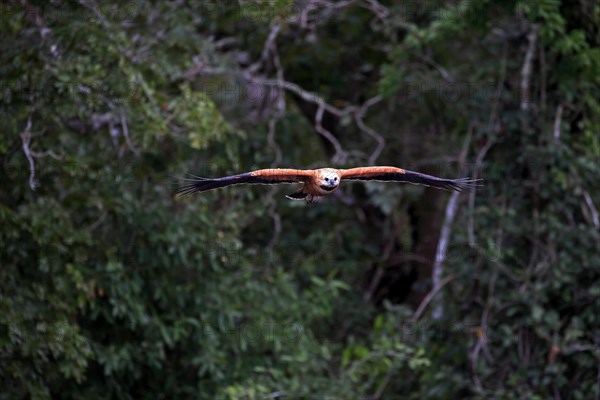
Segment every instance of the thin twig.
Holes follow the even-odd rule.
[[[376,140],[378,144],[374,151],[370,154],[368,161],[369,165],[374,165],[377,159],[385,147],[385,139],[373,129],[367,126],[364,122],[364,117],[368,108],[380,101],[381,101],[382,97],[380,96],[375,96],[363,104],[360,108],[354,115],[355,121],[358,127],[363,131]]]
[[[489,363],[493,363],[493,359],[487,346],[486,339],[484,334],[477,334],[477,342],[470,355],[469,355],[472,378],[476,386],[480,389],[481,387],[481,382],[477,373],[477,365],[480,351],[483,350],[486,359]],[[485,307],[482,313],[479,329],[483,332],[486,330],[489,325],[489,314],[494,301],[493,302],[496,281],[498,276],[497,271],[494,271],[488,285],[488,296]]]
[[[383,381],[378,388],[376,393],[374,394],[372,398],[373,400],[377,400],[381,399],[386,388],[390,381],[393,376],[394,372],[395,369],[393,365],[388,368],[388,370]]]
[[[277,104],[278,113],[277,117],[279,118],[285,113],[286,107],[285,92],[284,92],[282,83],[285,81],[284,74],[283,66],[282,66],[278,51],[275,45],[272,50],[273,58],[273,63],[276,69],[276,73],[278,84],[278,92],[276,106]]]
[[[278,242],[281,234],[281,217],[277,210],[277,203],[274,197],[278,191],[276,187],[272,187],[267,196],[269,205],[268,215],[273,219],[274,229],[273,235],[268,245],[269,254],[272,254],[274,248]],[[276,118],[269,119],[269,128],[267,138],[269,145],[275,152],[275,160],[271,166],[276,167],[282,162],[282,152],[280,147],[275,140]]]
[[[105,16],[104,16],[100,10],[98,5],[95,2],[91,1],[79,0],[79,4],[93,12],[106,30],[110,29],[110,25],[108,21]]]
[[[597,369],[598,367],[597,376],[596,389],[595,400],[600,400],[600,357],[598,360],[598,364]]]
[[[474,217],[473,213],[475,202],[475,198],[476,192],[474,189],[469,195],[469,208],[471,211],[469,214],[469,222],[467,227],[467,231],[469,240],[469,246],[475,246],[474,225]],[[479,176],[479,169],[481,168],[486,155],[495,142],[495,140],[489,138],[485,145],[479,151],[475,161],[475,166],[473,175],[472,179],[477,179]]]
[[[363,296],[363,300],[366,304],[370,301],[382,278],[385,271],[384,267],[378,263],[376,271],[374,276],[372,279],[368,289]],[[394,246],[395,239],[393,235],[390,235],[383,252],[383,256],[381,258],[382,261],[388,260]],[[393,220],[390,219],[388,223],[393,226],[394,225]]]
[[[515,282],[519,282],[520,283],[524,282],[524,278],[514,274],[507,265],[500,261],[500,256],[494,256],[496,255],[490,256],[486,251],[476,244],[472,246],[472,248],[477,251],[480,256],[485,257],[495,265],[508,277]]]
[[[470,357],[470,361],[471,377],[475,386],[479,389],[482,387],[481,382],[476,371],[476,366],[478,358],[478,355],[483,345],[483,340],[477,340],[477,342],[471,353]]]
[[[269,55],[276,46],[276,38],[282,26],[278,23],[274,23],[272,26],[262,51],[260,59],[250,66],[248,69],[251,73],[256,73],[261,67],[266,60],[267,60]]]
[[[52,150],[48,150],[41,152],[36,152],[32,150],[31,151],[31,155],[35,158],[43,158],[49,156],[54,159],[60,161],[62,161],[64,157],[64,154],[57,154]]]
[[[440,281],[438,285],[432,288],[430,292],[426,295],[413,315],[410,321],[414,321],[418,320],[427,306],[438,292],[447,284],[458,277],[457,275],[449,275]]]
[[[582,188],[580,188],[582,195],[589,210],[591,214],[591,218],[593,223],[596,228],[600,228],[600,218],[599,213],[593,202],[593,201],[590,195],[587,191]]]
[[[347,157],[347,153],[342,148],[341,144],[333,134],[323,127],[322,122],[323,115],[325,110],[325,107],[323,103],[320,103],[315,116],[315,128],[317,132],[327,139],[335,149],[335,153],[331,161],[343,163]]]
[[[273,249],[277,244],[281,235],[282,228],[281,227],[281,217],[277,210],[277,203],[274,198],[274,194],[276,193],[276,189],[272,188],[269,194],[270,196],[270,200],[269,215],[273,220],[274,228],[274,232],[272,237],[268,245],[269,254],[273,254]]]
[[[90,225],[87,229],[90,232],[94,230],[101,224],[102,224],[108,215],[108,214],[107,210],[103,209],[99,218]]]
[[[277,109],[276,114],[268,121],[268,130],[267,139],[269,146],[275,151],[275,159],[271,167],[277,167],[282,161],[282,151],[275,138],[276,126],[277,120],[285,113],[286,105],[284,93],[281,84],[284,80],[284,74],[283,69],[277,48],[276,39],[278,33],[280,29],[280,25],[276,22],[272,27],[264,48],[261,63],[271,54],[273,63],[276,69],[276,74],[278,83]],[[269,215],[273,220],[273,225],[274,233],[268,245],[269,254],[272,254],[274,248],[277,244],[280,238],[282,229],[281,224],[281,217],[277,210],[277,202],[275,198],[276,189],[274,187],[269,193],[269,200],[270,204],[269,211]]]
[[[547,90],[547,74],[546,61],[545,46],[539,46],[540,48],[539,54],[540,60],[540,74],[541,78],[540,87],[540,100],[541,110],[544,114],[546,110]]]
[[[121,118],[120,120],[124,137],[129,148],[134,154],[139,155],[139,151],[133,144],[130,138],[127,123],[125,112],[121,109]]]
[[[274,118],[270,118],[268,125],[267,141],[270,147],[274,150],[275,154],[275,160],[272,164],[272,167],[275,168],[281,164],[282,160],[282,152],[281,148],[277,143],[275,139],[275,135],[276,121],[278,121]]]
[[[436,69],[440,74],[445,81],[449,83],[455,83],[456,79],[442,66],[438,63],[430,56],[426,54],[419,52],[414,52],[415,56]]]

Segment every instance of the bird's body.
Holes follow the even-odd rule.
[[[263,169],[241,174],[212,179],[204,178],[194,179],[189,183],[177,189],[176,194],[182,195],[211,190],[231,185],[242,184],[264,184],[301,183],[302,187],[297,191],[285,197],[295,200],[303,199],[310,203],[318,201],[321,197],[329,195],[335,192],[343,180],[357,180],[397,182],[404,182],[429,186],[446,190],[457,191],[469,190],[476,186],[477,181],[466,178],[454,179],[446,179],[388,166],[363,167],[348,169],[325,168],[310,170],[286,169]]]

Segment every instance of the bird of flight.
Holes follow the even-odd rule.
[[[321,197],[332,194],[336,191],[343,180],[381,181],[386,182],[402,182],[433,187],[450,191],[469,191],[476,187],[479,180],[473,180],[468,178],[446,179],[389,166],[375,166],[346,169],[325,168],[310,170],[286,169],[263,169],[245,173],[213,179],[205,178],[193,179],[188,183],[178,188],[174,194],[179,195],[186,195],[198,192],[203,192],[227,186],[241,184],[265,184],[300,183],[303,187],[285,197],[294,200],[305,200],[309,203],[317,202]]]

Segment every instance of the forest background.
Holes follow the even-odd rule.
[[[600,399],[600,4],[592,0],[490,1],[391,1],[361,0],[108,2],[11,0],[0,4],[0,161],[0,399],[26,398],[370,399],[521,398]],[[485,186],[470,194],[452,194],[420,186],[376,183],[347,184],[336,194],[313,206],[283,198],[292,187],[236,187],[175,200],[172,187],[188,174],[211,177],[270,167],[350,167],[362,165],[391,165],[450,178],[468,176],[485,179]]]

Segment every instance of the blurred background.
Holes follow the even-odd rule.
[[[600,399],[600,5],[594,0],[493,1],[389,1],[363,0],[105,2],[20,0],[0,4],[0,161],[0,398],[150,399],[448,399],[463,398]],[[485,179],[485,186],[470,194],[454,194],[407,184],[349,183],[316,206],[284,199],[294,186],[238,186],[175,200],[171,193],[187,174],[214,177],[273,167],[350,167],[367,165],[391,165],[449,178],[464,176]]]

